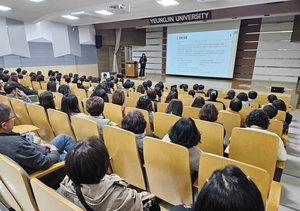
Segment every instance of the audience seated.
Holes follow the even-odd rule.
[[[279,110],[286,112],[286,114],[285,122],[286,122],[288,126],[292,121],[293,116],[288,112],[285,111],[287,111],[287,109],[286,105],[284,101],[280,99],[275,99],[277,100],[272,101],[272,105],[278,109]]]
[[[41,94],[39,98],[40,106],[44,107],[45,111],[46,111],[46,113],[48,108],[55,109],[56,109],[54,100],[54,96],[51,91],[46,91],[42,93]]]
[[[177,144],[185,147],[189,149],[190,159],[190,165],[191,173],[198,172],[200,155],[202,154],[202,151],[197,147],[196,146],[199,142],[200,144],[201,136],[195,124],[193,119],[189,118],[180,118],[174,125],[170,130],[169,133],[164,136],[162,140],[163,140]]]
[[[218,111],[215,106],[216,105],[212,104],[208,103],[209,104],[205,104],[201,109],[199,113],[199,119],[202,120],[211,122],[215,122],[218,118]]]
[[[269,94],[271,95],[268,95],[267,100],[268,100],[268,104],[273,104],[271,103],[275,100],[277,100],[277,96],[273,94]]]
[[[166,98],[165,103],[169,103],[172,99],[178,99],[178,97],[177,88],[176,91],[170,91]]]
[[[36,95],[38,94],[37,90],[29,89],[31,88],[26,87],[19,83],[19,80],[17,75],[13,75],[12,77],[11,75],[8,81],[11,82],[12,82],[12,81],[17,83],[18,85],[18,87],[17,88],[22,91],[27,95]]]
[[[28,103],[32,103],[32,102],[28,96],[22,91],[18,89],[18,83],[11,81],[13,82],[9,82],[5,83],[4,87],[5,93],[6,91],[6,96],[9,98],[14,98],[23,97],[21,98],[24,102]]]
[[[127,108],[123,105],[125,101],[125,95],[123,91],[118,89],[112,94],[112,103],[115,104],[120,105],[121,107],[122,113],[124,118],[125,114],[125,110]]]
[[[5,96],[6,96],[6,92],[4,90],[4,86],[2,82],[0,82],[0,95]]]
[[[147,95],[153,103],[154,105],[154,109],[156,113],[157,110],[157,103],[160,101],[156,100],[156,90],[150,89],[147,90]]]
[[[212,89],[212,91],[211,89],[209,93],[208,91],[209,97],[209,99],[205,101],[207,101],[218,102],[222,104],[223,106],[223,110],[227,109],[226,108],[223,102],[219,101],[217,101],[218,93],[218,91],[214,89]]]
[[[143,96],[145,93],[145,87],[142,85],[138,85],[137,90],[136,88],[136,92],[138,92],[142,94]],[[145,83],[146,83],[146,82],[145,81]]]
[[[202,108],[204,106],[205,102],[204,98],[200,96],[199,96],[195,98],[191,106],[191,107]]]
[[[105,101],[103,102],[108,102],[108,96],[106,91],[100,87],[97,86],[96,88],[90,97],[92,97],[96,96],[100,97]]]
[[[247,94],[244,92],[240,92],[237,96],[237,98],[241,100],[242,104],[242,106],[250,106],[250,103],[249,103]]]
[[[235,96],[235,91],[233,90],[229,90],[226,95],[224,99],[233,99]]]
[[[68,152],[75,143],[69,136],[63,134],[59,135],[55,138],[48,144],[39,144],[33,143],[22,136],[18,133],[12,132],[14,125],[15,116],[12,115],[10,107],[1,103],[0,104],[0,135],[1,139],[0,144],[0,153],[5,155],[9,157],[19,164],[28,174],[32,173],[39,170],[44,170],[48,168],[53,164],[64,160],[66,155],[64,151]]]
[[[187,210],[200,211],[215,211],[219,210],[226,211],[232,210],[249,211],[265,211],[264,205],[261,194],[255,183],[236,166],[232,165],[228,165],[223,169],[218,169],[213,172],[211,176],[207,179],[205,184],[198,195],[197,199],[192,208],[183,205],[179,205],[172,208],[171,211],[183,211]]]
[[[68,93],[63,96],[61,106],[61,111],[66,113],[69,117],[70,121],[71,120],[71,116],[75,115],[79,115],[77,114],[81,113],[78,105],[78,100],[76,95],[69,93]],[[80,114],[83,115],[85,114]]]
[[[255,91],[249,91],[248,94],[248,101],[251,102],[256,102],[256,100],[258,93]]]
[[[58,91],[59,85],[58,87],[55,81],[49,81],[47,84],[47,91],[56,92]]]
[[[240,99],[236,98],[235,98],[230,101],[229,109],[228,107],[226,110],[228,112],[237,114],[241,116],[241,127],[246,127],[245,118],[245,117],[240,111],[242,108],[242,103]]]
[[[64,95],[70,92],[69,89],[69,87],[67,85],[63,84],[64,85],[60,85],[58,89],[58,92]]]
[[[169,103],[167,107],[165,112],[169,114],[173,114],[174,115],[182,117],[180,116],[182,116],[183,108],[183,104],[181,100],[177,99],[172,99]]]
[[[154,112],[150,98],[147,96],[141,96],[137,102],[136,107],[137,108],[142,109],[148,111],[150,121],[150,125],[153,132],[153,118]]]
[[[195,95],[195,91],[194,90],[190,90],[188,93],[188,95],[191,95],[192,97],[193,99]]]

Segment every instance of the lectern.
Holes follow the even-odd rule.
[[[137,61],[130,60],[126,60],[125,63],[125,73],[126,77],[137,77],[138,75],[138,66]]]

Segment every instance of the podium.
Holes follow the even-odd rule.
[[[138,65],[137,63],[139,62],[131,60],[126,60],[125,63],[125,73],[126,77],[138,77]]]

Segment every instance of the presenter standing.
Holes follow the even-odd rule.
[[[140,67],[140,72],[139,77],[143,77],[144,78],[145,73],[145,69],[147,61],[147,60],[146,56],[143,52],[142,57],[141,56],[139,62],[141,66]]]

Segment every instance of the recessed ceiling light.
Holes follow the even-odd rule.
[[[156,1],[164,6],[178,5],[180,3],[174,0],[158,0]]]
[[[113,13],[106,10],[100,10],[98,11],[94,11],[97,13],[104,15],[112,15]]]
[[[3,11],[8,11],[12,9],[9,7],[7,7],[0,5],[0,10]]]
[[[74,16],[68,15],[62,15],[61,17],[68,19],[75,20],[75,19],[79,19],[79,18]]]
[[[44,1],[45,0],[29,0],[36,3]]]

